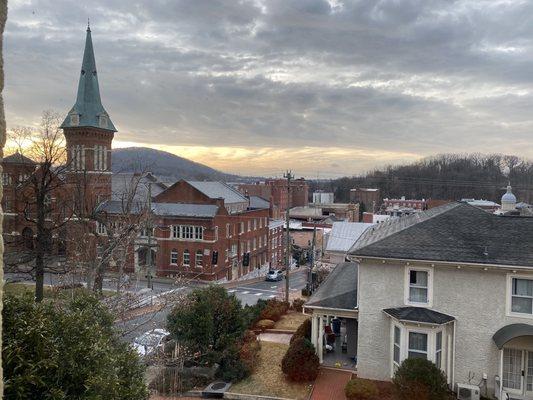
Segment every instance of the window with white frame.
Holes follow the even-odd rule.
[[[257,219],[254,218],[253,221],[253,230],[257,230]]]
[[[231,226],[228,222],[226,225],[226,238],[230,238],[231,236],[231,231],[230,233]]]
[[[393,362],[396,368],[399,367],[400,363],[400,359],[401,339],[401,331],[399,327],[398,326],[394,326],[394,332],[393,353]]]
[[[240,223],[240,227],[239,234],[245,233],[244,232],[244,222],[242,222]]]
[[[253,250],[256,250],[256,238],[253,238]]]
[[[171,230],[172,238],[179,238],[180,234],[179,235],[180,228],[181,227],[177,225],[173,225]]]
[[[172,249],[170,256],[170,264],[176,265],[178,262],[178,253],[176,249]]]
[[[3,173],[2,176],[2,182],[3,186],[5,186],[9,185],[11,181],[10,174],[8,173]]]
[[[442,332],[438,332],[436,333],[435,346],[435,364],[440,370],[442,367]]]
[[[103,235],[104,235],[108,232],[107,231],[105,224],[104,224],[99,221],[97,221],[97,233]]]
[[[197,250],[196,253],[195,264],[197,267],[201,267],[203,262],[203,254],[202,250]]]
[[[251,231],[251,222],[252,221],[248,220],[247,225],[247,230],[250,231]]]
[[[263,226],[263,219],[261,218],[259,218],[259,228],[261,229]]]
[[[429,270],[420,269],[412,268],[408,268],[408,295],[407,299],[409,303],[429,304],[429,294],[430,272]]]
[[[511,312],[516,313],[532,315],[533,313],[533,279],[517,278],[513,277],[511,283]]]
[[[199,226],[183,225],[173,225],[172,227],[171,234],[172,238],[195,240],[203,240],[204,227]]]
[[[420,332],[415,332],[411,331],[408,335],[408,358],[421,358],[428,359],[428,334]]]
[[[190,255],[189,250],[186,249],[183,253],[183,263],[185,266],[189,266],[190,264]]]

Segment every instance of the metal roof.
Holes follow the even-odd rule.
[[[334,222],[327,242],[326,251],[333,251],[345,253],[350,250],[356,242],[366,230],[374,225],[370,223],[348,222]]]
[[[94,127],[111,131],[116,132],[116,129],[103,106],[101,102],[96,66],[90,29],[88,26],[87,31],[85,45],[76,101],[74,105],[63,122],[60,128],[79,127]],[[72,115],[78,115],[79,120],[77,124],[71,118]],[[101,123],[100,117],[105,117],[106,123]]]
[[[172,203],[152,203],[152,211],[154,215],[164,217],[187,217],[210,218],[214,217],[218,211],[218,206],[214,205],[196,204]],[[116,200],[110,200],[99,206],[98,211],[113,214],[121,214],[126,212],[137,213],[146,209],[147,203],[145,202],[133,202],[128,208],[124,202]]]
[[[257,196],[249,196],[249,202],[250,200],[249,208],[254,209],[269,209],[270,205],[269,201],[266,200],[261,197]]]
[[[208,197],[212,199],[223,198],[226,204],[235,203],[248,202],[248,199],[242,194],[235,189],[228,185],[222,182],[216,181],[185,181],[189,184],[204,194]]]

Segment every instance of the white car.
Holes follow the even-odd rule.
[[[279,270],[272,270],[268,272],[266,276],[266,281],[281,281],[283,278],[283,272]]]
[[[134,339],[133,346],[138,353],[141,357],[145,357],[156,353],[163,348],[164,344],[170,337],[170,333],[163,329],[154,329],[144,333],[140,336]]]

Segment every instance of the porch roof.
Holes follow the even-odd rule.
[[[337,265],[331,272],[326,279],[305,305],[306,308],[325,308],[345,310],[353,310],[357,308],[357,285],[358,267],[356,263],[348,262],[344,262]]]
[[[513,339],[518,337],[529,336],[533,336],[533,325],[526,324],[522,323],[513,324],[507,325],[501,328],[493,335],[493,339],[497,347],[501,350],[506,343]]]
[[[442,325],[455,320],[455,317],[429,309],[421,307],[407,306],[409,307],[403,307],[384,309],[383,312],[399,321]]]

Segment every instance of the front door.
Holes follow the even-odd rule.
[[[523,360],[523,350],[505,348],[503,356],[503,372],[502,383],[503,387],[508,393],[521,395],[523,392],[523,378],[522,374]]]
[[[525,350],[517,349],[504,348],[503,361],[503,377],[502,381],[504,390],[510,394],[521,396],[528,398],[533,398],[533,352]]]

